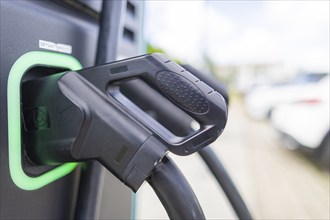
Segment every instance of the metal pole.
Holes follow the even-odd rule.
[[[126,1],[116,1],[104,0],[103,2],[100,20],[100,25],[96,59],[95,64],[99,65],[116,60],[118,44],[123,32],[123,18]],[[76,209],[75,218],[84,220],[97,219],[99,218],[100,207],[104,178],[104,168],[96,161],[85,162],[83,166],[81,176]]]

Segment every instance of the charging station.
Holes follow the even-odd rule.
[[[69,163],[58,166],[37,166],[28,160],[23,149],[24,143],[21,131],[25,129],[20,120],[21,115],[20,106],[22,96],[20,87],[22,82],[32,77],[40,77],[67,70],[76,70],[94,65],[96,53],[101,5],[103,1],[88,1],[78,0],[76,1],[1,1],[0,50],[1,48],[0,75],[1,82],[0,87],[0,172],[0,219],[72,219],[75,214],[81,173],[85,171],[83,164]],[[126,219],[131,218],[133,206],[132,193],[115,178],[110,174],[106,173],[102,184],[105,186],[100,201],[100,218],[119,218]],[[117,57],[125,57],[137,55],[141,47],[142,2],[136,1],[128,1],[125,5],[122,33],[118,33],[120,37],[120,42],[117,53]],[[47,127],[47,117],[43,108],[28,111],[31,120],[26,125],[33,129],[42,129]]]
[[[171,219],[205,219],[204,213],[191,187],[179,169],[168,156],[167,151],[183,156],[198,152],[222,187],[240,219],[253,219],[220,161],[208,146],[220,136],[226,125],[228,114],[228,94],[222,84],[214,81],[190,66],[180,66],[162,54],[137,55],[141,50],[141,30],[143,1],[98,1],[76,0],[33,1],[1,1],[1,25],[0,120],[0,219],[134,219],[134,197],[129,188],[135,193],[145,180],[151,185]],[[191,127],[192,122],[198,123],[198,128]]]

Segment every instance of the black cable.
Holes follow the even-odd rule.
[[[85,162],[82,170],[78,194],[75,216],[76,219],[87,220],[94,219],[98,219],[100,209],[104,177],[104,168],[96,161]],[[115,60],[117,55],[117,47],[120,35],[123,33],[122,28],[121,16],[126,3],[125,1],[112,1],[104,0],[103,2],[100,20],[100,25],[98,43],[96,59],[95,64],[98,65],[106,63]]]
[[[239,219],[243,220],[244,219],[253,219],[238,191],[229,175],[219,159],[213,151],[210,146],[204,148],[199,151],[199,154],[207,165],[222,188],[232,206],[236,213]]]
[[[181,172],[178,168],[173,161],[166,157],[156,166],[156,167],[149,178],[148,177],[148,182],[154,190],[167,212],[168,216],[172,219],[205,219],[205,217],[198,201],[192,189],[187,181]]]

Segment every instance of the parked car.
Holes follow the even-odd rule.
[[[329,144],[330,138],[329,132],[330,128],[329,121],[329,76],[327,76],[318,83],[306,90],[304,94],[308,94],[303,98],[292,103],[281,105],[274,109],[271,116],[271,120],[272,124],[281,135],[283,141],[285,146],[291,149],[295,149],[303,147],[310,149],[322,166],[324,166],[329,169],[330,152],[330,148]]]
[[[308,91],[317,83],[326,76],[328,76],[328,73],[305,73],[299,75],[290,81],[286,83],[278,84],[264,85],[256,87],[248,93],[245,97],[245,104],[246,110],[249,116],[255,119],[261,120],[269,118],[272,113],[273,109],[277,106],[281,104],[290,103],[308,97]]]

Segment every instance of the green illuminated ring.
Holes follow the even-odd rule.
[[[21,56],[13,65],[9,73],[7,92],[8,112],[8,135],[9,157],[9,162],[10,174],[13,181],[18,187],[24,190],[35,190],[40,188],[59,179],[68,174],[76,168],[77,163],[65,163],[37,177],[30,177],[23,171],[21,153],[21,122],[20,118],[21,113],[20,98],[20,90],[21,80],[25,72],[32,67],[38,65],[61,68],[66,68],[72,70],[77,70],[82,68],[81,64],[73,57],[68,55],[42,51],[32,51]]]

